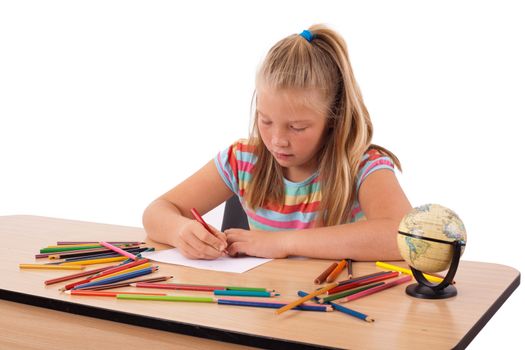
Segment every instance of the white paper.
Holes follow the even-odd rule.
[[[203,269],[227,272],[242,273],[247,271],[272,260],[272,259],[249,257],[232,257],[226,256],[220,257],[214,260],[199,260],[189,259],[185,257],[175,248],[158,251],[148,252],[141,253],[141,256],[159,262],[180,265],[202,269]]]

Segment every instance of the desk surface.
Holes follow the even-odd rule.
[[[18,264],[32,262],[39,249],[60,240],[109,240],[145,240],[143,229],[32,216],[0,216],[0,238],[3,244],[0,249],[0,300],[0,307],[13,317],[2,317],[1,328],[13,331],[0,333],[0,345],[27,345],[23,330],[36,334],[48,334],[37,338],[44,342],[56,342],[57,337],[48,336],[54,329],[57,335],[69,334],[65,341],[79,341],[89,334],[98,334],[103,338],[112,339],[112,335],[124,336],[132,344],[139,342],[158,348],[176,343],[185,348],[244,348],[240,345],[228,344],[220,341],[269,348],[350,348],[354,349],[415,348],[465,348],[520,283],[520,272],[508,266],[477,262],[461,261],[456,277],[458,296],[444,300],[422,300],[409,297],[404,291],[406,284],[345,304],[374,318],[375,323],[368,323],[337,312],[320,313],[316,312],[289,311],[281,315],[275,315],[274,310],[226,306],[214,304],[178,303],[118,300],[104,297],[84,297],[61,294],[57,289],[66,283],[44,286],[43,280],[73,273],[71,271],[31,270],[19,270]],[[169,282],[205,284],[260,286],[277,290],[283,299],[295,299],[297,290],[311,291],[317,287],[312,280],[330,263],[324,260],[278,259],[242,274],[217,272],[159,263],[159,274],[176,276]],[[354,263],[354,275],[362,275],[379,271],[373,263]],[[167,247],[146,240],[147,244],[161,250]],[[197,292],[173,292],[177,295],[204,294]],[[43,307],[49,310],[13,303],[8,301]],[[93,316],[100,319],[89,318],[77,315]],[[53,310],[68,311],[67,315]],[[30,313],[35,317],[28,318],[25,313]],[[119,289],[123,291],[133,289],[128,287]],[[406,266],[402,261],[394,264]]]

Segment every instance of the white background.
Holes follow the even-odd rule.
[[[398,176],[413,205],[435,202],[450,207],[460,215],[468,230],[468,244],[463,259],[498,263],[524,270],[523,245],[523,155],[525,150],[523,136],[525,63],[525,13],[518,1],[444,1],[424,4],[419,1],[267,1],[247,4],[224,1],[101,1],[0,1],[0,215],[29,214],[141,227],[141,213],[150,201],[183,180],[237,138],[247,136],[255,71],[269,48],[282,37],[299,32],[314,23],[327,23],[346,38],[354,71],[375,125],[374,142],[392,150],[400,159],[405,171]],[[471,349],[491,349],[506,344],[523,344],[518,320],[524,309],[524,292],[520,286],[470,345]],[[220,227],[220,212],[208,214],[208,220]]]

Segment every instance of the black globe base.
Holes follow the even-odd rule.
[[[457,291],[456,287],[452,285],[452,282],[458,267],[461,254],[461,248],[465,243],[461,241],[455,241],[451,243],[453,246],[453,255],[450,267],[447,274],[441,283],[435,284],[430,283],[425,277],[423,273],[411,266],[410,267],[414,277],[418,283],[410,285],[406,288],[406,293],[411,296],[424,299],[444,299],[456,296],[457,295]]]
[[[457,290],[454,285],[449,285],[443,289],[437,290],[421,284],[410,284],[406,289],[406,293],[411,296],[418,298],[427,299],[444,299],[456,296],[457,294]]]

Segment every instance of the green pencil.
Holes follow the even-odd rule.
[[[162,301],[185,302],[196,302],[211,303],[215,303],[217,299],[210,297],[202,297],[180,296],[160,296],[148,295],[132,294],[128,294],[122,293],[124,294],[116,294],[117,299],[138,300],[145,300]]]

